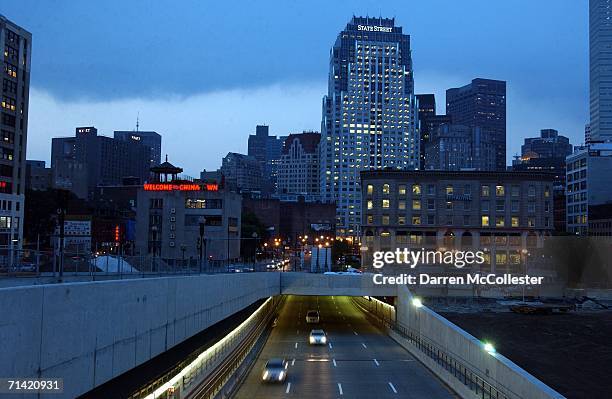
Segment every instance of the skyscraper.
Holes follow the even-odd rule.
[[[419,137],[416,129],[417,117],[413,85],[413,76],[409,34],[402,34],[402,27],[396,26],[394,19],[381,18],[353,17],[346,27],[338,36],[330,52],[330,60],[327,95],[323,99],[322,134],[320,148],[320,170],[321,192],[324,201],[335,202],[337,209],[336,227],[339,236],[358,237],[361,218],[360,170],[368,169],[416,169],[419,165]]]
[[[451,88],[446,91],[446,113],[452,118],[452,123],[474,127],[480,127],[482,136],[490,135],[495,147],[495,159],[496,170],[501,171],[506,170],[506,82],[504,81],[476,78],[468,85],[458,88]]]
[[[431,133],[429,129],[428,119],[436,115],[436,109],[435,94],[418,94],[416,96],[418,103],[418,114],[420,138],[420,159],[419,164],[420,169],[425,169],[425,154],[424,149],[427,142],[429,141]]]
[[[589,4],[590,78],[590,125],[592,141],[612,141],[612,0],[590,0]]]
[[[158,166],[161,162],[161,144],[162,138],[160,134],[154,131],[141,131],[138,130],[134,131],[114,131],[114,138],[119,140],[126,141],[130,140],[139,142],[151,148],[151,166]]]
[[[2,205],[0,212],[0,247],[16,246],[21,248],[23,233],[23,221],[26,168],[26,152],[29,100],[29,95],[32,35],[0,14],[0,48],[4,50],[1,57],[3,62],[1,98],[0,163],[0,201]]]
[[[269,135],[269,126],[265,125],[257,125],[255,135],[249,135],[248,142],[248,155],[255,158],[260,164],[264,179],[264,184],[263,191],[268,194],[276,191],[276,182],[279,164],[284,141],[288,136],[282,136],[278,137]]]
[[[295,197],[302,196],[308,201],[320,199],[319,164],[319,150],[320,134],[316,132],[304,132],[299,134],[290,134],[286,140],[282,152],[278,172],[278,197],[284,200]]]

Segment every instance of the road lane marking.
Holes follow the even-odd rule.
[[[377,367],[378,366],[380,365],[378,361],[376,360],[378,359],[373,359],[373,360]]]
[[[396,394],[398,393],[396,389],[392,383],[390,382],[388,382],[388,384],[394,393]]]
[[[298,343],[296,341],[295,345],[295,349],[299,348],[298,347]]]
[[[357,337],[358,333],[354,331],[353,331],[354,335],[356,335]]]
[[[294,366],[295,364],[295,359],[296,361],[295,357],[292,361],[291,365]]]
[[[367,347],[365,343],[361,343],[361,344],[364,348],[368,348]]]
[[[333,362],[334,367],[337,367],[337,364],[335,359],[334,357]]]
[[[331,343],[331,342],[328,344],[330,349],[333,349],[333,347]]]
[[[336,384],[338,385],[339,393],[341,395],[343,395],[343,391],[341,383]]]
[[[290,381],[287,385],[286,392],[286,394],[289,394],[291,388],[291,384]]]

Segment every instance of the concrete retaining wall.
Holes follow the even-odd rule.
[[[279,273],[254,273],[235,275],[209,275],[46,285],[0,288],[0,377],[64,377],[64,395],[52,395],[57,398],[72,398],[86,392],[167,350],[177,344],[260,299],[279,294]]]
[[[401,324],[408,327],[435,344],[448,354],[472,368],[492,385],[502,391],[509,394],[511,398],[549,399],[553,398],[559,399],[563,396],[497,352],[491,354],[485,351],[480,341],[441,316],[426,307],[415,308],[411,303],[412,296],[406,286],[399,286],[397,293],[397,321]],[[465,398],[475,397],[464,385],[436,363],[427,359],[419,350],[406,340],[397,339],[398,343],[402,344],[460,395]]]

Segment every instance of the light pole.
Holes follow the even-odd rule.
[[[204,217],[200,217],[199,222],[199,239],[198,243],[199,251],[199,272],[201,275],[202,271],[203,251],[203,250],[206,244],[204,238],[205,228],[206,218]]]

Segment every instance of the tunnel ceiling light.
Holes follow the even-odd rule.
[[[417,308],[419,308],[423,306],[423,304],[420,298],[413,298],[412,300],[412,304]]]

